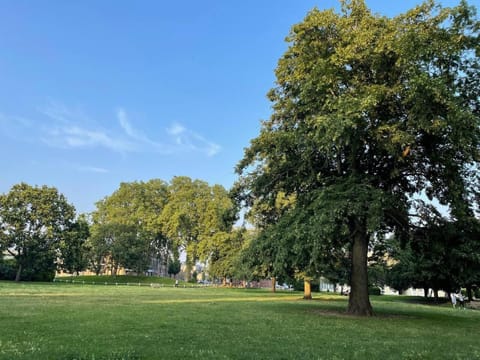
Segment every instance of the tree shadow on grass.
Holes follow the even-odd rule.
[[[310,310],[310,313],[319,316],[333,317],[337,318],[354,319],[363,319],[367,318],[376,319],[412,319],[419,318],[416,316],[390,312],[386,313],[382,312],[374,312],[373,316],[369,317],[365,317],[351,314],[347,313],[346,309],[335,309],[314,309]]]

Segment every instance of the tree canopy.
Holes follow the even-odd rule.
[[[164,234],[175,243],[175,245],[186,252],[187,275],[197,259],[205,261],[215,261],[214,254],[224,241],[228,239],[228,235],[236,218],[236,208],[227,191],[220,185],[211,186],[206,182],[199,180],[193,180],[187,177],[174,177],[169,186],[169,199],[160,217]]]
[[[90,240],[92,252],[91,258],[93,267],[99,270],[99,266],[106,258],[111,262],[110,266],[112,270],[116,270],[119,266],[135,270],[139,274],[148,269],[152,258],[159,258],[166,270],[167,263],[172,245],[164,235],[162,231],[162,225],[160,221],[160,214],[163,210],[168,200],[168,184],[160,180],[154,179],[147,182],[141,182],[121,183],[118,189],[112,194],[97,202],[97,209],[93,214],[92,236]]]
[[[407,234],[412,223],[409,212],[416,197],[422,193],[449,207],[453,217],[471,211],[470,200],[478,189],[478,176],[476,172],[479,158],[480,122],[480,100],[479,23],[475,17],[475,12],[464,0],[455,8],[441,8],[432,1],[428,1],[401,15],[391,18],[373,14],[362,0],[342,1],[342,11],[312,9],[301,23],[294,25],[287,39],[289,47],[278,63],[276,70],[276,86],[267,94],[273,105],[272,117],[262,123],[260,134],[252,142],[236,169],[241,176],[237,186],[237,197],[249,205],[261,203],[268,208],[273,208],[279,193],[296,197],[295,207],[283,214],[283,218],[301,218],[307,213],[308,221],[297,221],[299,228],[294,238],[299,247],[308,250],[311,264],[322,262],[318,249],[343,247],[348,251],[351,261],[351,290],[348,309],[351,314],[368,315],[372,313],[367,287],[367,254],[369,242],[387,231]],[[263,228],[280,226],[285,222],[276,220],[266,223]]]
[[[88,267],[88,257],[89,249],[87,243],[87,241],[90,235],[90,227],[85,215],[83,215],[78,218],[64,234],[60,249],[62,259],[61,263],[61,267],[65,270],[71,273],[78,273],[84,270]]]
[[[459,288],[465,287],[470,298],[472,298],[472,287],[480,285],[480,223],[478,219],[471,218],[454,221],[439,217],[429,219],[428,223],[417,227],[413,232],[411,242],[403,244],[395,238],[391,239],[390,256],[396,261],[387,273],[388,284],[400,291],[410,287],[425,288],[425,297],[429,288],[433,289],[436,298],[438,298],[438,290],[442,289],[448,292],[456,292]]]
[[[60,254],[61,241],[65,238],[65,234],[70,230],[75,218],[75,208],[69,204],[64,196],[58,192],[56,188],[46,186],[34,187],[24,183],[21,183],[13,186],[7,194],[0,195],[0,252],[8,252],[16,261],[17,271],[15,280],[27,279],[31,280],[40,277],[44,280],[50,280],[55,274],[57,258]]]
[[[101,264],[107,260],[111,269],[115,271],[119,266],[134,269],[138,273],[145,271],[153,259],[161,262],[165,275],[178,261],[179,251],[185,251],[187,256],[187,278],[196,260],[200,259],[213,265],[216,258],[212,256],[229,238],[229,234],[236,216],[236,208],[227,191],[220,185],[211,186],[206,182],[185,177],[175,177],[169,183],[156,179],[145,182],[122,183],[117,190],[97,203],[97,209],[93,214],[92,236],[89,241],[91,248],[91,265],[97,273],[101,268]]]

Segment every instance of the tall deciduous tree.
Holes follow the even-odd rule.
[[[144,272],[150,262],[148,250],[148,245],[138,235],[138,231],[135,226],[111,222],[104,224],[97,224],[92,227],[92,241],[98,261],[107,263],[111,271],[111,275],[115,276],[119,268],[133,269],[138,274]]]
[[[262,124],[260,135],[252,141],[237,169],[242,176],[239,186],[247,203],[262,203],[272,205],[280,192],[296,198],[295,209],[309,208],[312,217],[311,226],[319,231],[298,233],[296,241],[310,248],[345,247],[351,252],[351,289],[347,312],[358,315],[372,315],[372,309],[368,298],[367,257],[369,242],[382,231],[407,231],[409,223],[409,212],[412,198],[422,192],[450,207],[453,216],[461,216],[466,210],[464,204],[479,184],[475,172],[479,158],[480,90],[479,34],[480,26],[473,9],[463,1],[455,8],[442,8],[429,1],[397,17],[388,18],[372,14],[362,0],[343,0],[341,12],[312,10],[303,21],[293,27],[287,39],[290,46],[279,62],[276,70],[277,86],[267,94],[273,103],[273,115]],[[296,216],[293,211],[282,216]],[[311,263],[319,261],[312,255]]]
[[[243,266],[244,264],[241,258],[242,253],[248,240],[249,235],[248,230],[242,228],[234,229],[229,233],[223,232],[219,234],[220,237],[214,240],[215,244],[212,248],[213,251],[210,253],[208,261],[209,262],[208,271],[209,277],[223,279],[225,283],[226,278],[241,280],[246,280],[245,268]]]
[[[0,196],[0,252],[6,251],[16,260],[17,270],[15,281],[21,280],[23,272],[41,271],[44,269],[54,274],[56,260],[61,241],[73,223],[75,215],[75,208],[68,203],[65,197],[54,188],[45,186],[39,187],[33,187],[25,183],[21,183],[13,186],[8,193]]]
[[[167,237],[173,240],[177,246],[186,252],[187,277],[189,277],[192,267],[198,259],[205,261],[211,260],[211,256],[216,250],[220,243],[226,239],[230,231],[236,215],[235,207],[226,190],[220,185],[209,186],[205,181],[193,180],[187,177],[174,177],[170,183],[168,201],[160,217],[163,226],[163,230]]]
[[[132,266],[139,272],[144,271],[149,266],[151,259],[160,259],[166,269],[172,243],[163,235],[160,215],[168,199],[167,184],[161,180],[154,179],[146,182],[121,183],[119,188],[111,195],[103,199],[97,203],[97,209],[93,214],[93,237],[91,241],[94,268],[98,267],[106,251],[105,240],[111,236],[104,237],[106,229],[109,234],[117,233],[115,229],[128,229],[129,237],[120,237],[120,233],[116,234],[116,252],[121,251],[121,246],[125,247],[124,252],[137,259]],[[125,267],[125,260],[121,265]],[[131,243],[126,242],[127,238]],[[114,248],[110,247],[110,251]]]

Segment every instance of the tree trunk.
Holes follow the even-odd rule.
[[[166,256],[164,256],[164,258],[161,268],[161,276],[165,276],[168,272],[168,257]]]
[[[424,297],[427,298],[428,298],[429,287],[428,289],[428,287],[424,287]]]
[[[308,300],[312,300],[311,287],[311,280],[304,279],[304,295],[303,299]]]
[[[276,291],[276,279],[277,278],[273,277],[271,279],[271,291],[275,293]]]
[[[438,303],[439,298],[438,295],[438,289],[436,288],[433,289],[434,295],[434,302],[437,303]]]
[[[187,283],[190,279],[192,270],[192,264],[190,258],[190,257],[187,252],[185,266],[185,281],[187,281]]]
[[[354,230],[354,239],[352,253],[351,286],[351,290],[349,296],[349,300],[347,313],[358,316],[372,316],[373,314],[372,308],[369,300],[368,287],[367,262],[368,240],[365,228],[357,223]]]
[[[19,265],[16,273],[15,282],[19,282],[21,277],[22,266],[20,263]]]

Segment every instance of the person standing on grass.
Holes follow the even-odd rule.
[[[456,294],[452,292],[450,295],[451,301],[453,308],[456,308]]]
[[[176,279],[175,282],[175,287],[178,287],[179,281],[178,283],[178,279]]]

